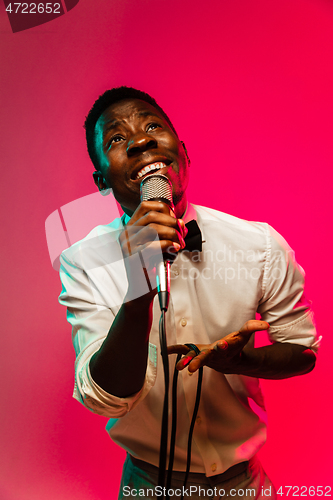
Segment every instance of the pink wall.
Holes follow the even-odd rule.
[[[1,3],[1,90],[3,115],[1,120],[2,164],[2,282],[6,283],[2,296],[1,402],[0,497],[6,500],[115,500],[124,454],[110,441],[104,429],[106,419],[91,414],[72,399],[74,353],[64,310],[56,303],[60,287],[59,278],[51,266],[46,245],[44,223],[51,212],[73,200],[94,192],[82,125],[84,117],[95,98],[107,87],[123,84],[136,86],[152,93],[170,115],[187,147],[192,160],[190,192],[191,200],[247,219],[266,221],[282,233],[295,250],[299,262],[307,271],[309,295],[313,300],[319,331],[325,337],[315,372],[292,380],[264,382],[269,416],[269,439],[260,457],[276,485],[331,485],[331,396],[330,351],[333,345],[330,333],[326,333],[332,277],[330,259],[333,150],[332,145],[333,87],[333,3],[328,0],[230,0],[198,2],[185,0],[126,0],[109,2],[81,0],[75,8],[57,20],[13,35]]]

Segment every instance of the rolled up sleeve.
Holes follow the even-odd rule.
[[[269,335],[272,342],[288,342],[303,345],[317,351],[322,337],[317,336],[313,313],[311,309],[311,303],[307,298],[304,290],[305,280],[305,274],[302,268],[297,264],[294,252],[283,238],[270,226],[266,225],[266,236],[267,250],[263,281],[263,291],[258,310],[262,319],[270,324]]]
[[[156,377],[156,348],[153,344],[149,344],[149,354],[146,375],[144,384],[141,390],[129,397],[121,398],[115,396],[108,393],[99,386],[93,379],[90,374],[89,363],[92,355],[95,351],[91,354],[87,353],[81,357],[76,367],[76,384],[73,395],[77,400],[81,402],[89,409],[95,413],[110,418],[119,418],[123,416],[142,401],[154,384]]]
[[[89,368],[90,359],[98,351],[107,335],[120,307],[108,307],[100,297],[99,303],[96,302],[96,286],[91,281],[85,271],[78,266],[71,258],[71,254],[64,252],[60,258],[61,265],[60,274],[62,285],[62,291],[59,297],[59,302],[67,307],[67,320],[72,326],[72,338],[76,354],[75,371],[75,380],[73,397],[93,412],[109,418],[118,418],[123,416],[142,401],[154,384],[156,377],[156,345],[149,344],[149,353],[145,381],[141,391],[126,398],[120,398],[109,394],[96,384],[91,376]]]

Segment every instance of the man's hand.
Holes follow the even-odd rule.
[[[200,351],[198,355],[186,345],[174,345],[168,347],[168,354],[179,353],[186,355],[177,363],[177,369],[182,370],[187,366],[190,373],[196,372],[203,365],[225,374],[237,374],[266,379],[283,379],[308,373],[315,367],[316,355],[311,349],[303,345],[276,342],[272,344],[258,348],[249,347],[247,344],[252,334],[256,331],[269,329],[269,324],[263,321],[251,320],[244,324],[240,330],[232,333],[209,345],[197,344]]]
[[[187,234],[187,230],[184,223],[181,219],[177,219],[168,205],[162,202],[154,201],[145,201],[140,204],[125,227],[120,237],[120,241],[125,258],[150,245],[162,251],[162,253],[166,252],[173,247],[177,251],[185,246],[184,238]],[[158,245],[154,244],[157,236],[160,241]]]
[[[173,345],[168,347],[168,354],[177,353],[186,355],[177,363],[177,370],[183,370],[186,366],[191,374],[203,366],[207,366],[217,371],[227,374],[241,373],[242,365],[241,358],[241,354],[244,347],[248,342],[251,336],[255,331],[266,330],[270,327],[267,322],[255,320],[250,320],[245,323],[239,331],[233,332],[219,340],[211,344],[205,345],[200,343],[196,346],[201,350],[198,355],[186,345]]]
[[[129,295],[132,297],[137,297],[141,295],[142,283],[140,279],[142,268],[151,291],[152,296],[156,293],[155,267],[157,260],[162,258],[162,252],[176,253],[185,246],[184,238],[187,233],[187,229],[183,220],[177,219],[168,205],[164,203],[155,201],[145,201],[140,204],[121,233],[119,239],[124,259],[129,285]]]

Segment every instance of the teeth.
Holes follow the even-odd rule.
[[[149,172],[151,171],[158,170],[166,166],[165,163],[161,162],[156,162],[145,167],[139,171],[137,175],[137,179],[141,178],[143,176]]]

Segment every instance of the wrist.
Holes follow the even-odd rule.
[[[247,376],[257,376],[257,374],[260,370],[263,362],[262,356],[258,356],[258,351],[256,348],[245,346],[240,354],[239,365],[240,373]]]

